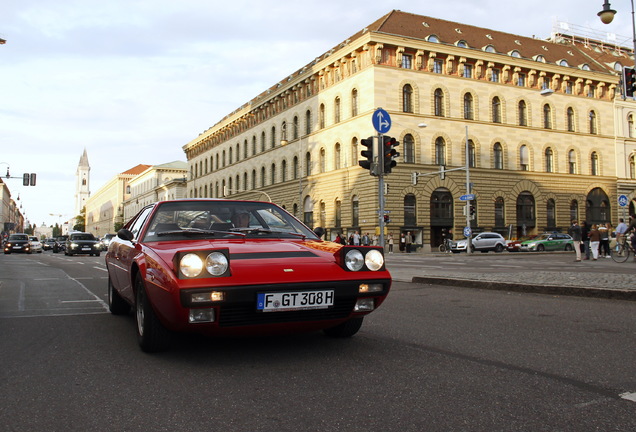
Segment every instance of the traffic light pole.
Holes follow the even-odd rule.
[[[385,225],[384,214],[385,210],[384,189],[384,174],[383,170],[384,164],[384,153],[383,148],[384,144],[383,139],[383,135],[379,133],[377,142],[378,156],[378,182],[379,218],[380,233],[379,242],[380,246],[384,249],[385,243],[384,233],[385,229]]]
[[[466,193],[468,196],[471,192],[470,187],[470,170],[469,155],[470,157],[469,148],[468,127],[466,124],[465,129],[466,133],[465,140],[465,156],[466,186]],[[470,222],[471,218],[470,209],[470,204],[472,200],[467,200],[466,205],[466,227],[470,228]],[[466,236],[466,250],[467,254],[471,254],[472,238],[472,230],[470,235]]]

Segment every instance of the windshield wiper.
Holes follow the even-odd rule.
[[[306,235],[301,233],[273,230],[265,228],[255,227],[236,227],[229,230],[239,232],[250,234],[255,233],[271,234],[286,235],[290,235],[298,237],[305,239]]]
[[[178,230],[164,231],[156,233],[157,236],[176,235],[211,235],[213,236],[220,233],[223,234],[229,234],[239,236],[245,236],[245,234],[241,232],[237,232],[216,230],[209,230],[194,228],[186,228],[184,229]]]

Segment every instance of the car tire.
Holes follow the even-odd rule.
[[[357,333],[361,327],[363,322],[364,317],[355,317],[357,318],[352,318],[334,327],[329,328],[322,330],[327,336],[337,338],[346,338],[351,337]]]
[[[545,246],[540,244],[540,245],[537,246],[537,250],[538,252],[542,252],[545,251]]]
[[[155,313],[147,295],[141,274],[137,273],[135,280],[135,296],[136,300],[135,307],[135,317],[138,342],[141,350],[148,353],[159,352],[165,350],[169,344],[170,335],[167,330],[161,323]]]
[[[109,311],[114,315],[125,315],[129,313],[131,308],[130,306],[120,295],[114,288],[111,281],[110,276],[108,279],[108,301]]]
[[[570,244],[566,244],[565,249],[565,251],[569,252],[573,251],[573,246]]]
[[[500,253],[503,252],[504,248],[502,244],[497,244],[495,247],[495,251],[496,253]]]
[[[100,257],[100,252],[99,252],[95,254],[95,256]]]

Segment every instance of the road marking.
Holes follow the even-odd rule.
[[[636,392],[627,392],[619,395],[621,398],[634,402],[636,402]]]
[[[109,311],[109,308],[107,304],[101,299],[93,293],[84,285],[76,279],[69,276],[69,279],[73,280],[75,282],[79,285],[90,295],[107,311]]]
[[[20,286],[19,296],[18,303],[18,310],[22,312],[23,311],[25,310],[25,283],[21,281],[19,282]]]
[[[93,302],[98,302],[102,301],[98,299],[95,299],[91,300],[80,300],[64,301],[60,301],[60,303],[76,303]]]
[[[95,266],[93,266],[93,268],[101,271],[107,271],[107,269]]]

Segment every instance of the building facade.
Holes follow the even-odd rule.
[[[379,199],[384,199],[390,219],[385,231],[395,238],[410,231],[424,251],[441,243],[444,228],[460,234],[466,223],[464,194],[474,193],[474,216],[470,222],[473,232],[492,230],[513,237],[568,228],[571,219],[617,223],[617,183],[633,199],[635,191],[623,158],[633,147],[632,140],[616,135],[616,122],[629,114],[618,109],[619,104],[631,113],[633,101],[621,99],[619,66],[633,62],[627,54],[601,53],[614,61],[608,62],[573,41],[545,41],[397,11],[392,11],[230,114],[183,147],[188,161],[188,196],[269,199],[288,209],[311,227],[324,226],[331,240],[339,233],[379,233]],[[375,135],[370,116],[380,106],[392,116],[389,134],[400,142],[398,164],[385,179],[387,186],[380,197],[377,179],[358,166],[361,148],[360,140]],[[457,169],[468,166],[471,184],[466,184],[466,170]],[[450,171],[440,177],[440,167]],[[420,173],[415,184],[412,173]],[[631,135],[630,124],[623,129]]]

